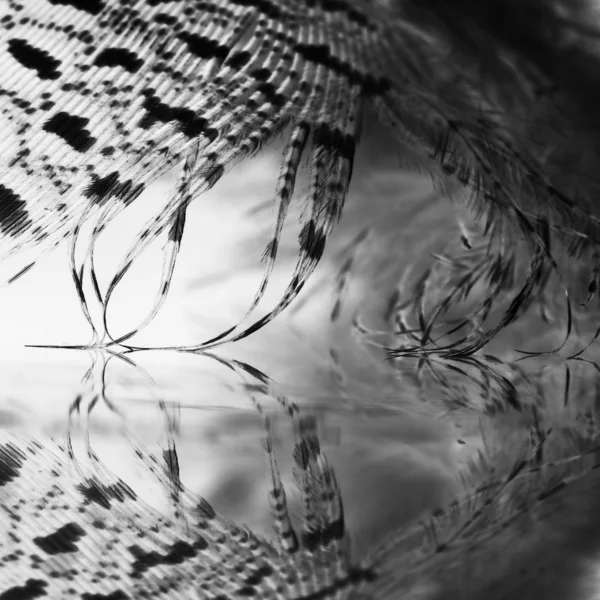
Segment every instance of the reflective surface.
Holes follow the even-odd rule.
[[[456,580],[467,562],[452,557],[399,565],[409,553],[399,542],[389,554],[384,541],[402,531],[426,544],[452,544],[473,557],[472,587],[505,597],[526,585],[550,598],[551,579],[536,574],[541,532],[559,528],[587,511],[568,495],[548,512],[544,500],[566,481],[592,488],[595,482],[577,476],[594,465],[597,373],[592,362],[597,353],[592,322],[597,299],[584,306],[587,282],[574,268],[565,275],[574,317],[568,341],[556,354],[527,357],[514,349],[540,353],[561,347],[569,322],[561,283],[551,276],[546,292],[479,351],[449,355],[447,349],[467,348],[480,332],[492,330],[527,280],[530,258],[514,266],[514,282],[480,276],[467,285],[470,256],[485,249],[476,224],[467,219],[464,208],[441,197],[426,180],[399,171],[375,135],[359,158],[347,210],[310,285],[288,311],[247,339],[206,352],[163,350],[30,348],[23,345],[72,345],[88,343],[90,334],[69,276],[65,251],[50,256],[1,295],[2,353],[0,423],[3,431],[65,443],[70,437],[78,460],[89,461],[86,439],[105,467],[128,484],[143,501],[161,513],[170,514],[173,498],[157,492],[156,479],[135,447],[157,458],[176,447],[179,478],[189,490],[207,499],[220,516],[272,539],[274,518],[268,502],[269,471],[265,466],[265,436],[270,436],[294,521],[303,511],[294,444],[295,426],[285,403],[296,403],[302,418],[314,417],[320,448],[337,477],[354,558],[384,555],[384,572],[398,563],[395,582],[378,597],[396,597],[388,590],[405,586],[416,597],[460,597],[460,587],[444,596],[435,578]],[[153,324],[126,344],[153,348],[197,344],[232,326],[243,316],[260,281],[260,256],[269,238],[272,215],[269,200],[277,168],[277,148],[241,165],[191,208],[171,295]],[[151,250],[132,269],[111,301],[108,324],[114,338],[141,322],[155,292],[160,252]],[[567,597],[584,582],[593,589],[596,547],[592,541],[571,548],[577,568],[567,565],[557,598]],[[141,216],[127,213],[106,233],[97,264],[101,287],[123,250],[127,233]],[[295,262],[298,231],[290,226],[265,304],[279,299]],[[493,581],[515,565],[499,561],[495,577],[489,567],[505,542],[502,538],[528,540],[516,550],[521,574],[501,589]],[[416,352],[429,320],[444,297],[453,299],[432,326],[429,360]],[[433,510],[457,498],[467,498],[449,525]],[[427,537],[427,527],[411,529],[434,514],[447,541]],[[172,181],[167,177],[148,193],[148,203],[158,202]],[[560,530],[546,557],[548,564],[562,551]],[[471,292],[464,298],[451,292],[457,281]],[[559,460],[559,466],[540,469],[541,464]],[[564,458],[589,453],[563,465]]]

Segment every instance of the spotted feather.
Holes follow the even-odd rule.
[[[147,318],[117,339],[105,330],[93,338],[125,342],[154,318],[168,292],[187,206],[238,161],[259,151],[279,131],[289,140],[274,200],[280,205],[274,235],[267,248],[264,277],[243,321],[194,347],[208,347],[247,336],[263,326],[293,301],[318,263],[331,230],[342,211],[352,173],[352,164],[365,108],[391,126],[403,161],[429,171],[443,188],[454,197],[466,185],[474,210],[492,220],[508,218],[536,244],[542,243],[529,223],[545,222],[575,255],[586,255],[599,238],[593,199],[596,195],[594,146],[588,143],[596,125],[595,104],[576,94],[580,89],[537,50],[546,44],[560,65],[576,65],[583,80],[589,80],[587,68],[595,58],[584,27],[591,10],[587,4],[539,3],[540,33],[530,32],[536,51],[505,35],[480,9],[464,15],[468,30],[439,2],[415,3],[410,0],[345,0],[326,2],[208,0],[200,3],[97,0],[90,2],[36,0],[25,3],[9,0],[0,7],[0,122],[4,136],[0,148],[0,260],[8,266],[4,281],[9,283],[27,270],[40,252],[66,240],[77,246],[83,222],[92,221],[94,233],[83,247],[95,293],[105,315],[112,293],[140,253],[161,234],[167,243],[159,295]],[[94,247],[106,224],[164,172],[184,163],[181,180],[164,209],[131,238],[131,247],[105,292],[98,290],[93,268]],[[309,154],[310,199],[301,224],[298,262],[281,300],[265,316],[240,328],[261,301],[270,277],[287,208],[294,195],[298,167],[305,151]],[[87,316],[82,281],[83,265],[72,264],[73,276]],[[515,2],[494,0],[507,14],[519,15]],[[572,170],[574,151],[580,154],[577,173]]]

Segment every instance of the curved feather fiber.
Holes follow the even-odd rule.
[[[429,171],[437,180],[453,182],[447,192],[467,186],[475,211],[492,219],[507,218],[536,246],[544,243],[534,231],[546,226],[574,254],[587,256],[598,238],[596,164],[597,103],[595,99],[595,13],[593,3],[533,2],[522,10],[519,3],[499,0],[484,3],[435,1],[243,2],[216,0],[201,3],[98,0],[90,3],[35,0],[23,4],[11,1],[0,6],[0,122],[4,136],[0,148],[0,259],[15,255],[6,281],[14,280],[39,251],[78,236],[82,220],[97,219],[96,232],[139,195],[149,183],[175,165],[186,163],[181,183],[164,210],[132,238],[132,246],[102,300],[105,310],[114,288],[144,248],[161,233],[171,231],[189,203],[215,183],[232,164],[258,151],[276,132],[292,131],[275,200],[282,205],[275,234],[265,253],[265,277],[249,310],[249,315],[263,296],[275,258],[285,208],[294,194],[296,173],[306,142],[313,195],[299,241],[299,262],[281,302],[263,317],[233,334],[236,326],[201,344],[205,347],[240,338],[265,325],[295,298],[321,256],[328,236],[344,206],[364,107],[369,105],[395,131],[403,161]],[[165,272],[160,294],[166,295],[179,243],[174,239],[165,256]],[[518,37],[503,27],[514,16],[522,30]],[[144,326],[161,306],[158,299]],[[95,235],[87,254],[93,254]]]

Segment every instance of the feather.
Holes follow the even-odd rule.
[[[464,17],[473,27],[467,31],[443,2],[365,1],[326,3],[279,2],[241,3],[219,0],[201,3],[120,3],[110,0],[88,3],[34,1],[24,5],[8,2],[0,10],[1,51],[5,67],[0,76],[0,117],[5,137],[0,145],[0,188],[1,210],[0,259],[13,257],[5,282],[12,281],[32,265],[31,257],[66,239],[77,246],[83,222],[96,223],[83,259],[92,261],[97,238],[112,219],[162,173],[184,162],[181,182],[166,206],[137,234],[105,293],[95,290],[105,314],[113,291],[141,252],[159,236],[179,231],[187,205],[211,186],[236,162],[259,151],[275,134],[283,130],[288,143],[275,198],[279,206],[274,235],[265,253],[265,274],[242,322],[190,349],[241,339],[264,326],[293,301],[320,260],[327,238],[342,211],[352,173],[352,164],[365,107],[370,108],[395,131],[404,160],[423,166],[453,196],[464,185],[472,193],[472,207],[498,230],[506,219],[536,246],[543,244],[534,231],[541,218],[572,252],[583,256],[597,241],[598,218],[593,213],[595,153],[586,141],[595,118],[594,104],[573,93],[580,89],[540,51],[545,44],[561,64],[588,70],[594,59],[585,2],[567,8],[560,2],[535,4],[541,24],[531,36],[536,52],[495,28],[489,14],[520,14],[514,1],[497,1]],[[302,219],[298,262],[282,298],[265,316],[239,329],[258,305],[268,285],[287,208],[293,196],[299,162],[307,151],[311,186],[308,210]],[[178,249],[177,239],[168,240],[159,294],[147,318],[129,332],[107,341],[125,342],[153,319],[167,295]],[[577,176],[569,176],[572,148],[587,148]],[[81,267],[72,264],[74,281],[88,319]],[[92,345],[104,338],[94,334]],[[558,44],[549,32],[558,31]]]

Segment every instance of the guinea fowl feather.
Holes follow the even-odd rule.
[[[567,247],[573,249],[572,229],[582,238],[594,239],[597,222],[587,201],[595,192],[594,180],[582,172],[574,182],[563,162],[570,152],[556,152],[557,136],[576,142],[588,135],[592,115],[576,114],[568,105],[570,91],[539,95],[539,80],[548,77],[538,59],[504,42],[494,55],[481,50],[480,30],[492,23],[476,21],[468,40],[455,39],[456,20],[446,18],[447,4],[436,2],[415,6],[410,2],[288,3],[237,4],[223,1],[195,4],[54,4],[45,2],[5,4],[3,19],[7,66],[2,75],[6,132],[3,155],[4,257],[32,248],[36,253],[65,239],[77,240],[82,221],[98,219],[86,256],[91,256],[99,234],[120,209],[134,201],[148,184],[173,166],[197,156],[183,171],[181,184],[167,204],[133,239],[130,249],[101,300],[105,310],[116,286],[142,251],[157,237],[168,234],[194,197],[214,185],[230,165],[256,152],[283,127],[290,142],[310,131],[308,145],[313,196],[300,239],[299,261],[280,303],[258,321],[234,335],[237,340],[266,324],[291,302],[313,270],[346,197],[364,104],[372,107],[395,131],[405,159],[422,165],[438,179],[470,186],[476,211],[506,217],[522,228],[530,217],[566,234]],[[160,294],[166,295],[177,249],[176,243],[166,253],[166,266]],[[284,196],[294,196],[294,164],[303,154],[294,152],[283,160],[291,171]],[[268,282],[274,256],[267,260],[265,277],[248,313],[256,307]],[[548,5],[547,20],[561,22],[562,4]],[[285,197],[269,252],[276,248],[287,201]],[[209,346],[226,340],[236,327],[204,343]],[[577,21],[564,27],[566,41],[571,27],[576,32]],[[161,306],[159,299],[144,326]],[[40,33],[31,38],[31,21]]]

